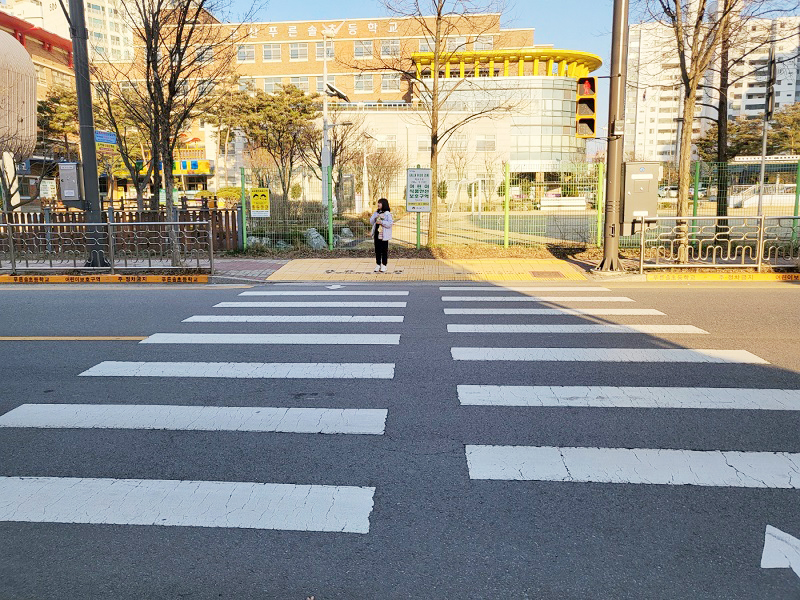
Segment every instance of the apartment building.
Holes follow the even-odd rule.
[[[708,70],[702,88],[698,92],[696,113],[691,122],[682,120],[683,89],[673,29],[657,23],[644,23],[631,26],[629,36],[627,71],[625,153],[626,159],[675,162],[679,148],[679,134],[682,127],[691,125],[695,139],[706,131],[717,117],[718,93],[720,65],[716,61]],[[800,17],[785,17],[780,19],[754,19],[737,27],[731,45],[727,114],[729,119],[764,115],[769,41],[772,35],[779,64],[776,85],[776,110],[800,100]]]

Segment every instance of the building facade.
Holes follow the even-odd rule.
[[[672,28],[656,23],[645,23],[631,26],[629,34],[627,73],[625,152],[626,159],[671,162],[677,158],[682,114],[683,90],[674,34]],[[727,115],[729,119],[762,116],[765,106],[768,52],[770,36],[774,36],[778,70],[776,85],[776,110],[800,100],[800,17],[786,17],[778,19],[751,19],[737,28],[731,43]],[[697,97],[698,106],[691,126],[695,138],[703,134],[717,118],[717,110],[720,66],[718,60],[710,67]]]

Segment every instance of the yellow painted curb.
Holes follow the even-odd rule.
[[[0,336],[0,341],[141,341],[148,338],[140,336]]]
[[[46,283],[79,283],[83,284],[108,283],[208,283],[209,275],[120,275],[98,274],[96,275],[0,275],[0,283],[21,283],[25,284]]]
[[[686,281],[741,282],[745,282],[749,281],[760,282],[800,281],[800,273],[648,273],[646,277],[647,281]]]

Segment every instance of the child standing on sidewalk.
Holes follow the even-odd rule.
[[[386,272],[388,259],[388,243],[392,236],[392,230],[393,218],[390,209],[388,200],[385,198],[378,199],[377,209],[370,218],[370,222],[372,226],[372,236],[374,240],[375,248],[376,266],[373,272]]]

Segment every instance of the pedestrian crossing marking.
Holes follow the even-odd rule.
[[[609,288],[588,286],[583,287],[581,286],[443,286],[438,288],[441,291],[470,291],[491,292],[495,291],[504,292],[510,292],[508,291],[519,292],[543,291],[550,292],[607,292],[611,291]]]
[[[375,487],[307,485],[243,482],[50,477],[0,477],[0,522],[67,523],[235,528],[327,532],[368,533]]]
[[[536,309],[514,308],[444,308],[444,314],[451,315],[530,315],[555,316],[666,316],[663,312],[653,309],[629,309],[607,308],[552,308]]]
[[[652,362],[699,363],[734,363],[769,364],[769,362],[744,350],[692,349],[581,348],[497,348],[475,347],[453,347],[451,351],[452,358],[456,360],[479,361],[505,361],[602,362]]]
[[[662,387],[567,386],[509,386],[487,385],[458,385],[458,399],[462,405],[483,406],[554,407],[627,408],[698,409],[770,410],[800,411],[800,390],[773,389]]]
[[[753,488],[800,489],[800,455],[780,452],[699,451],[666,449],[649,449],[467,445],[466,450],[470,479],[577,482],[629,484],[684,485]]]
[[[216,303],[213,308],[406,308],[407,302],[372,302],[326,301],[312,302],[300,301],[296,302],[270,301],[259,302],[255,301],[244,301],[240,302],[230,301]]]
[[[709,332],[690,325],[660,325],[638,324],[627,325],[617,324],[568,324],[550,325],[528,324],[448,324],[447,328],[450,333],[518,333],[541,334],[706,334]]]
[[[327,323],[403,323],[404,317],[400,315],[383,315],[379,316],[371,315],[196,315],[183,320],[182,322],[207,323]]]
[[[108,377],[167,377],[212,378],[318,379],[393,379],[395,367],[394,363],[247,363],[225,362],[148,362],[126,361],[105,361],[79,374],[81,376]]]
[[[442,296],[442,301],[449,302],[635,302],[627,297],[603,296],[588,296],[584,297],[580,296]]]
[[[140,344],[249,344],[272,345],[400,345],[400,334],[379,334],[375,333],[365,334],[228,334],[156,333],[141,341]]]
[[[362,290],[358,291],[354,290],[336,291],[305,291],[284,290],[280,291],[253,291],[241,292],[238,296],[408,296],[410,291],[366,291]]]
[[[272,407],[234,407],[151,405],[36,404],[24,404],[0,416],[0,427],[35,428],[92,428],[203,431],[224,431],[335,434],[360,434],[383,435],[387,413],[385,409],[278,408]]]

